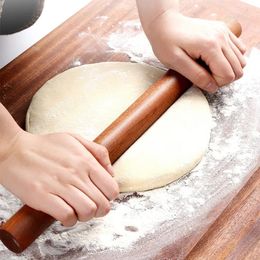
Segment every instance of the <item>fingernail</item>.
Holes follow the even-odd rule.
[[[212,93],[216,92],[218,88],[216,84],[212,82],[208,84],[206,88],[210,93]]]
[[[242,45],[241,48],[242,46],[242,51],[244,54],[247,50],[247,48],[245,44],[244,43],[240,44]]]
[[[108,165],[108,169],[109,173],[113,176],[115,175],[114,168],[113,169],[112,165]]]

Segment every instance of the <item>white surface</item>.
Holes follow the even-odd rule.
[[[82,135],[89,140],[93,140],[109,125],[155,81],[163,75],[164,71],[147,65],[125,62],[106,62],[104,63],[90,64],[74,68],[63,72],[47,82],[34,96],[27,114],[26,127],[27,131],[36,134],[59,132],[71,132]],[[209,141],[211,124],[211,114],[207,100],[199,89],[191,88],[158,119],[114,164],[115,176],[121,192],[138,191],[143,191],[163,186],[179,178],[194,168],[200,161],[207,149]]]
[[[0,36],[0,69],[7,64],[46,35],[74,14],[83,7],[88,4],[92,0],[45,0],[44,8],[42,14],[35,24],[29,28],[20,32],[13,34]]]
[[[252,5],[256,7],[259,7],[260,9],[260,0],[241,0],[241,2],[244,2],[248,4]]]

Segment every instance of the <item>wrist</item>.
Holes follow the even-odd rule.
[[[140,20],[142,24],[144,31],[148,30],[149,26],[150,28],[158,18],[168,12],[177,13],[175,14],[179,13],[179,1],[177,0],[136,0],[139,14]]]
[[[171,30],[175,27],[178,27],[180,23],[180,19],[182,19],[183,15],[178,11],[170,9],[167,10],[156,17],[144,28],[146,35],[150,41],[152,40],[156,40],[159,34],[160,37],[163,34],[167,33],[167,31]],[[169,22],[170,24],[173,28],[169,28]]]

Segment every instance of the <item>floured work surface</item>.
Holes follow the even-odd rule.
[[[79,224],[73,228],[65,228],[56,223],[42,236],[25,252],[24,256],[36,257],[59,256],[68,257],[71,251],[74,257],[84,256],[89,260],[93,254],[93,259],[110,259],[116,255],[118,259],[124,256],[130,259],[140,259],[156,255],[156,250],[170,241],[177,243],[182,237],[187,236],[194,232],[202,232],[222,210],[222,200],[228,201],[235,194],[249,177],[247,172],[252,172],[259,164],[259,123],[257,97],[259,97],[259,88],[260,80],[257,74],[260,63],[260,51],[254,50],[249,58],[244,77],[229,87],[224,88],[214,95],[208,96],[215,124],[213,128],[208,152],[200,164],[189,175],[178,181],[163,188],[146,192],[123,195],[114,203],[111,212],[106,217]],[[11,208],[15,208],[18,202],[1,188],[1,193],[4,203],[1,208],[1,216],[8,217]],[[1,244],[0,258],[5,251]],[[214,213],[210,211],[215,208]],[[152,246],[154,242],[157,246]]]
[[[56,224],[30,248],[18,257],[8,251],[1,245],[0,258],[7,259],[148,259],[160,255],[161,251],[167,249],[182,259],[186,254],[198,241],[209,225],[213,223],[218,216],[259,165],[259,104],[257,104],[260,89],[258,72],[259,64],[259,52],[253,51],[246,68],[244,77],[229,88],[225,88],[214,95],[208,96],[214,119],[215,125],[212,131],[210,150],[198,168],[185,178],[164,188],[149,192],[137,194],[131,194],[114,203],[112,211],[106,218],[79,225],[73,229],[67,230]],[[9,103],[9,109],[21,123],[22,111],[17,113],[14,107],[30,101],[28,92],[38,87],[55,74],[69,67],[70,61],[76,66],[87,61],[91,62],[92,54],[84,56],[88,38],[93,43],[93,39],[97,40],[100,48],[106,46],[104,42],[109,42],[111,48],[109,54],[115,50],[115,56],[118,51],[130,54],[132,60],[145,61],[155,65],[154,59],[148,56],[142,57],[140,50],[134,39],[125,37],[129,45],[124,45],[113,47],[113,42],[91,35],[89,28],[84,25],[85,30],[78,35],[86,41],[86,46],[81,44],[81,49],[74,46],[75,41],[70,41],[71,49],[75,50],[72,57],[57,54],[54,59],[44,59],[45,55],[51,57],[48,41],[39,44],[28,53],[33,54],[41,52],[37,68],[32,62],[31,66],[19,66],[18,61],[8,68],[5,78],[8,78],[9,69],[20,69],[20,74],[13,75],[9,85],[1,87],[1,94],[12,93],[10,100],[7,96],[2,99],[6,104],[13,98],[13,104]],[[17,210],[19,202],[1,188],[1,217],[5,219]],[[140,25],[130,21],[126,24],[122,23],[126,30],[133,28],[140,29]],[[103,27],[112,22],[104,16],[100,16],[96,21],[103,22]],[[22,65],[27,63],[30,57],[26,55],[18,58]],[[90,12],[86,9],[77,21],[87,17]],[[56,35],[64,35],[59,32],[50,38],[57,43]],[[107,56],[103,52],[104,58],[96,61],[105,60]],[[57,62],[64,58],[63,65]],[[70,45],[64,51],[69,52]],[[120,34],[112,36],[120,38]],[[82,56],[76,56],[80,51]],[[14,96],[18,95],[16,103]],[[17,88],[12,91],[13,86]],[[96,32],[100,30],[100,25]],[[62,47],[57,45],[58,49]]]

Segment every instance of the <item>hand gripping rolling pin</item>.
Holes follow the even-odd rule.
[[[191,82],[176,72],[169,69],[165,75],[151,86],[124,112],[93,141],[105,146],[108,150],[112,164],[144,133],[185,91],[192,86]],[[10,250],[16,253],[20,253],[24,250],[39,236],[56,220],[45,213],[33,209],[26,205],[25,205],[0,227],[0,238],[6,247]],[[228,26],[236,36],[240,36],[242,30],[240,24],[234,22]]]

